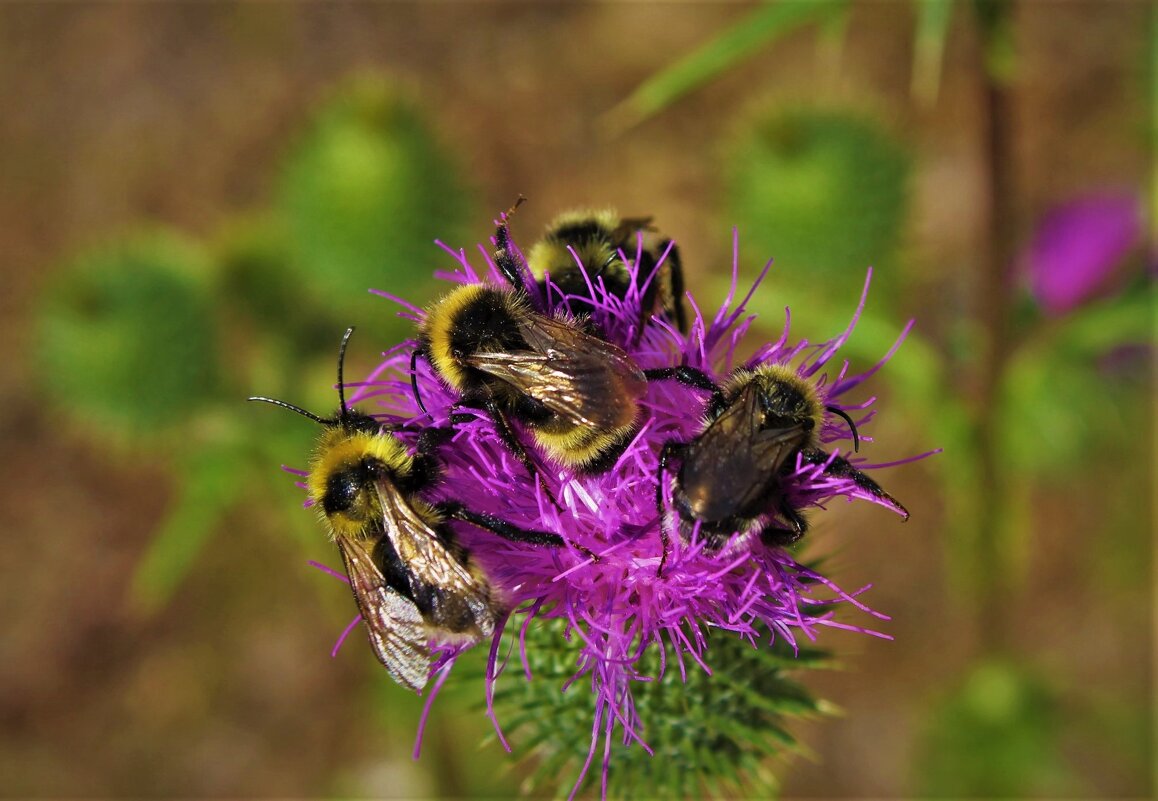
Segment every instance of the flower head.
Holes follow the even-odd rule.
[[[1024,256],[1032,293],[1046,312],[1052,315],[1066,314],[1101,291],[1123,259],[1141,240],[1143,228],[1142,211],[1137,197],[1132,194],[1107,192],[1079,197],[1051,210],[1041,222]]]
[[[877,619],[888,620],[856,598],[863,590],[848,593],[782,548],[740,540],[718,549],[709,548],[694,525],[690,538],[665,532],[671,523],[656,505],[661,455],[666,444],[692,442],[704,430],[705,392],[677,381],[655,380],[648,384],[639,431],[610,471],[581,476],[543,460],[537,461],[554,498],[548,496],[497,434],[492,420],[484,414],[462,421],[460,399],[421,358],[416,361],[414,381],[422,400],[420,408],[411,384],[411,357],[418,343],[410,341],[393,347],[367,380],[351,385],[350,401],[388,424],[454,427],[454,436],[437,450],[445,474],[430,500],[451,501],[523,528],[559,533],[570,547],[548,548],[512,542],[459,522],[450,525],[498,590],[509,615],[492,640],[486,681],[488,706],[507,660],[499,646],[504,630],[518,642],[527,681],[536,681],[527,652],[529,631],[540,622],[567,644],[574,659],[562,690],[592,711],[591,747],[575,786],[577,790],[602,743],[604,791],[613,734],[648,751],[648,721],[641,716],[634,697],[674,670],[685,683],[691,675],[710,676],[714,670],[711,642],[720,635],[739,639],[754,648],[797,647],[826,626],[888,636],[834,619],[833,605],[850,605]],[[827,458],[809,460],[794,452],[776,469],[782,503],[793,510],[820,508],[835,497],[860,498],[903,512],[899,504],[855,477],[878,467],[849,452],[856,435],[865,443],[874,399],[854,403],[845,397],[890,359],[896,345],[870,370],[855,374],[834,359],[856,324],[868,291],[870,272],[858,307],[846,331],[829,342],[791,341],[787,314],[781,335],[740,362],[741,345],[754,320],[744,308],[770,268],[770,262],[738,303],[738,248],[735,244],[732,289],[722,306],[709,316],[695,305],[687,334],[662,318],[641,323],[640,298],[653,276],[635,276],[640,254],[622,254],[634,280],[620,298],[598,280],[589,281],[583,308],[595,330],[622,349],[645,371],[684,366],[722,383],[738,368],[787,365],[835,415],[826,415],[816,437]],[[453,272],[436,274],[450,283],[506,285],[489,252],[480,246],[478,260],[442,245],[458,266]],[[433,668],[435,694],[463,647],[443,644]],[[565,311],[567,300],[548,280],[537,303]],[[404,307],[401,313],[419,323],[425,312],[381,292]],[[853,470],[830,469],[837,459]],[[500,740],[507,743],[491,706]]]

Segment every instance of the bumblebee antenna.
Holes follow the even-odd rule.
[[[832,406],[827,406],[826,410],[844,419],[850,427],[854,444],[854,452],[859,452],[859,435],[855,424],[849,415],[839,408]]]
[[[514,214],[521,205],[527,201],[527,197],[520,193],[512,206],[507,211],[504,216],[504,223],[509,221],[509,218],[514,215]]]
[[[413,393],[418,405],[424,413],[428,413],[422,399],[418,388],[417,371],[417,359],[422,349],[416,349],[411,353],[410,364],[410,379]]]
[[[247,397],[248,401],[266,402],[290,410],[316,422],[322,425],[329,425],[333,422],[324,419],[302,408],[284,401],[272,398],[261,396]]]
[[[338,390],[340,402],[340,417],[344,420],[348,415],[348,409],[345,398],[343,372],[344,358],[349,340],[356,328],[351,325],[345,332],[341,341],[338,357],[338,365],[337,369],[338,383]]]

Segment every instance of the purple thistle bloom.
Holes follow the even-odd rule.
[[[1142,210],[1136,196],[1131,193],[1100,193],[1079,197],[1051,210],[1040,223],[1024,256],[1031,292],[1044,310],[1051,315],[1065,314],[1088,300],[1104,287],[1126,255],[1139,243],[1142,233]]]
[[[812,641],[821,627],[842,628],[888,639],[887,634],[836,620],[830,607],[846,603],[880,620],[889,620],[857,599],[867,587],[848,593],[780,548],[736,543],[710,554],[696,535],[687,543],[674,534],[662,575],[661,519],[655,503],[659,452],[667,441],[688,441],[700,433],[705,395],[675,381],[652,381],[644,399],[644,423],[613,469],[595,476],[577,476],[544,460],[537,460],[562,509],[555,506],[499,438],[486,415],[457,425],[453,439],[437,451],[446,473],[431,500],[453,500],[524,528],[559,532],[573,548],[546,548],[511,542],[469,525],[453,522],[455,533],[490,577],[511,612],[492,639],[486,684],[488,708],[501,742],[509,749],[491,703],[495,685],[506,664],[498,644],[505,629],[525,650],[527,629],[535,619],[561,619],[577,653],[574,672],[565,689],[589,688],[594,712],[591,749],[575,786],[577,791],[602,742],[604,793],[613,734],[646,749],[646,722],[637,716],[632,693],[637,684],[659,679],[636,668],[645,652],[658,648],[661,670],[712,672],[707,632],[717,628],[763,648],[779,637],[795,647],[800,636]],[[755,317],[745,315],[745,305],[769,271],[770,261],[738,304],[738,240],[734,237],[732,288],[722,306],[710,317],[695,306],[689,333],[683,334],[666,320],[652,319],[639,331],[642,288],[633,281],[625,299],[607,293],[600,280],[589,282],[592,323],[646,370],[687,364],[721,381],[737,366],[737,352]],[[761,346],[742,366],[789,365],[814,386],[821,401],[854,417],[862,442],[872,442],[863,432],[873,418],[873,399],[853,403],[843,398],[886,363],[911,328],[911,322],[879,363],[863,373],[850,374],[847,361],[825,373],[857,322],[867,295],[871,269],[859,305],[846,331],[833,340],[815,345],[789,339],[788,317],[778,340]],[[448,426],[458,397],[439,380],[426,360],[417,361],[417,381],[427,413],[421,413],[410,386],[410,357],[417,344],[410,340],[390,349],[367,380],[351,384],[350,402],[385,422]],[[850,478],[826,474],[825,465],[797,460],[784,470],[783,489],[792,508],[821,507],[834,498],[863,498],[902,512],[888,500],[864,491]],[[461,252],[439,245],[458,263],[454,272],[436,275],[452,283],[505,283],[486,248],[479,247],[481,271]],[[826,417],[819,440],[861,470],[885,467],[850,455],[852,433],[845,421]],[[440,645],[433,668],[428,708],[462,648]],[[549,280],[541,302],[555,309],[567,300]],[[419,322],[424,311],[385,293],[378,293],[403,305],[401,315]],[[640,258],[623,257],[632,272]],[[534,680],[523,656],[525,679]]]

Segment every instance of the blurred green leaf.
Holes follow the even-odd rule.
[[[1149,74],[1148,88],[1149,114],[1147,133],[1153,150],[1153,143],[1158,140],[1158,43],[1158,14],[1151,13],[1149,17],[1149,47],[1144,50],[1145,63],[1139,71]],[[1150,159],[1147,196],[1150,247],[1151,261],[1153,258],[1154,232],[1158,231],[1158,159]]]
[[[266,339],[258,342],[261,349],[276,350],[277,368],[284,376],[295,365],[300,367],[302,360],[334,355],[339,335],[351,322],[342,310],[343,304],[329,302],[317,292],[311,291],[308,284],[286,278],[292,275],[293,254],[282,219],[267,214],[232,219],[217,236],[213,247],[221,269],[217,300],[246,331],[252,340],[264,333]],[[364,293],[359,293],[350,301],[365,301]],[[284,380],[282,385],[293,386],[296,382]],[[275,354],[265,353],[262,358],[268,359]]]
[[[914,762],[918,794],[927,797],[1015,798],[1042,795],[1064,795],[1076,779],[1059,749],[1060,716],[1058,695],[1031,671],[1001,660],[977,664],[958,687],[929,709],[921,752]]]
[[[418,107],[388,80],[365,76],[346,85],[322,108],[283,166],[275,206],[282,213],[290,246],[292,279],[299,294],[319,293],[321,301],[336,308],[374,308],[375,314],[358,315],[361,325],[369,318],[388,322],[394,310],[385,308],[383,300],[364,305],[368,289],[377,287],[402,296],[430,286],[433,269],[446,267],[446,256],[432,243],[437,238],[454,245],[461,238],[473,204],[448,153],[438,146],[433,132]],[[401,338],[407,327],[401,324],[379,332]]]
[[[979,23],[985,68],[990,78],[997,83],[1006,84],[1012,80],[1016,66],[1016,47],[1011,16],[1014,5],[1010,0],[973,0],[973,7]]]
[[[836,13],[831,13],[821,17],[818,21],[817,46],[821,80],[820,84],[825,87],[834,87],[839,84],[844,54],[847,46],[848,34],[852,16],[846,4]]]
[[[953,7],[953,0],[920,0],[914,4],[917,14],[914,50],[914,60],[910,91],[914,98],[923,105],[930,106],[936,102],[940,87],[944,53]]]
[[[54,403],[73,419],[90,424],[94,434],[125,438],[144,438],[178,425],[217,396],[220,388],[216,346],[216,320],[205,288],[213,266],[200,248],[174,233],[162,231],[137,236],[81,256],[63,268],[41,301],[38,363],[43,370],[45,385]]]
[[[649,78],[604,117],[607,129],[613,135],[636,125],[755,53],[809,22],[823,17],[844,13],[846,3],[842,2],[777,2],[765,4],[706,44]]]
[[[887,305],[899,278],[894,260],[908,204],[909,159],[903,148],[872,121],[845,112],[801,110],[776,111],[759,118],[732,149],[726,166],[730,217],[738,227],[747,252],[777,261],[776,282],[812,292],[809,307],[826,295],[823,288],[875,264],[874,296]]]
[[[1153,293],[1149,288],[1083,308],[1052,324],[1040,326],[1038,332],[1018,349],[1006,366],[1000,415],[1005,459],[1016,472],[1062,479],[1085,467],[1089,452],[1113,446],[1125,448],[1137,434],[1130,415],[1124,413],[1131,394],[1148,391],[1147,375],[1114,375],[1101,368],[1101,361],[1118,346],[1151,343],[1153,320]]]
[[[1082,692],[1070,695],[1064,734],[1069,745],[1083,754],[1088,763],[1101,765],[1101,772],[1113,774],[1127,786],[1140,788],[1153,787],[1154,751],[1154,729],[1153,710],[1150,704],[1137,702],[1128,685],[1105,683],[1096,686],[1082,685]],[[1143,613],[1138,621],[1142,627],[1150,622]],[[1136,558],[1135,562],[1147,562]]]
[[[170,506],[165,519],[152,537],[146,551],[134,572],[130,593],[130,602],[141,613],[150,614],[165,606],[178,586],[195,564],[197,555],[203,548],[211,535],[216,532],[223,513],[251,487],[250,477],[251,465],[240,447],[222,447],[216,443],[211,446],[203,446],[188,454],[178,465],[177,499]]]
[[[266,214],[228,219],[214,239],[214,250],[221,274],[219,293],[221,300],[235,308],[239,316],[251,318],[262,326],[277,330],[295,328],[286,317],[287,311],[313,302],[314,298],[302,292],[290,281],[285,280],[292,259],[285,227],[279,218]]]

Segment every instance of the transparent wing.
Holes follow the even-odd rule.
[[[398,492],[385,480],[377,485],[384,516],[384,529],[409,579],[413,594],[435,637],[471,644],[493,633],[498,611],[489,582],[484,575],[472,569],[465,552],[445,534],[436,529],[436,523],[422,513],[415,501]]]
[[[427,682],[431,661],[428,630],[418,609],[413,602],[389,587],[382,573],[372,559],[373,542],[337,534],[336,540],[344,561],[351,588],[360,610],[374,651],[392,678],[400,684],[414,691],[420,691]]]
[[[638,401],[646,392],[646,379],[634,361],[616,346],[578,330],[575,326],[564,321],[540,315],[532,315],[520,328],[529,349],[510,352],[486,352],[473,354],[468,360],[471,365],[489,374],[507,381],[523,393],[544,404],[547,408],[576,425],[590,426],[600,429],[621,428],[634,422]]]
[[[412,501],[395,490],[385,482],[378,484],[378,492],[384,515],[384,527],[400,560],[407,570],[419,583],[461,593],[470,593],[478,582],[456,553],[449,549],[431,523],[417,511]]]

